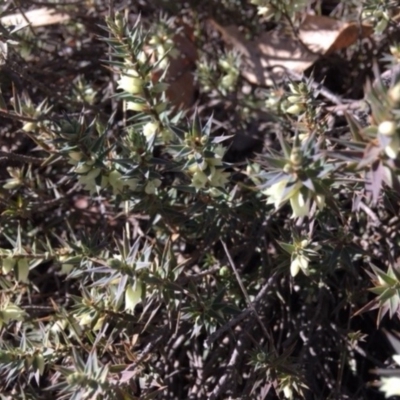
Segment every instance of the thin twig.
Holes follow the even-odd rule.
[[[247,291],[240,277],[236,267],[231,256],[226,244],[222,239],[221,242],[228,259],[234,273],[237,281],[244,296],[246,300],[248,306],[254,314],[265,336],[270,340],[271,340],[270,334],[269,333],[258,314],[253,303],[251,301]]]
[[[20,162],[33,164],[40,165],[47,159],[45,158],[40,158],[28,156],[11,152],[0,151],[0,155],[1,159],[9,159]]]
[[[250,315],[257,306],[260,301],[264,296],[267,291],[271,286],[275,280],[277,273],[273,273],[272,275],[264,285],[260,291],[257,295],[255,299],[251,304],[253,307],[250,306],[240,313],[240,314],[233,318],[211,335],[209,337],[206,342],[206,345],[209,346],[223,335],[227,331],[232,328],[249,315]]]
[[[243,353],[243,350],[246,343],[246,335],[244,331],[239,337],[228,364],[226,367],[226,371],[224,375],[220,378],[218,383],[212,392],[209,397],[210,400],[214,400],[218,398],[225,390],[225,389],[228,384],[228,379],[232,376],[234,369],[238,364],[239,358]]]

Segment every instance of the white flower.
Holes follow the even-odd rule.
[[[215,147],[214,152],[214,157],[212,158],[206,158],[208,165],[213,166],[221,166],[222,164],[222,160],[226,150],[223,146],[219,145]]]
[[[129,285],[126,287],[125,296],[125,310],[129,310],[133,311],[136,305],[141,302],[142,290],[141,283],[140,281],[136,281],[134,285]]]
[[[294,196],[300,189],[302,186],[302,182],[298,181],[290,187],[290,190],[286,190],[288,183],[288,179],[284,179],[274,184],[262,192],[269,197],[267,204],[274,204],[275,208],[279,208],[282,204],[290,198]]]
[[[283,388],[283,392],[286,399],[290,399],[291,400],[293,397],[293,392],[292,388],[288,385],[287,385]]]
[[[393,355],[392,357],[395,362],[399,365],[400,365],[400,355]]]
[[[208,181],[208,178],[206,174],[202,171],[199,170],[193,174],[192,181],[192,185],[198,190],[204,188]]]
[[[143,133],[146,138],[147,141],[150,141],[152,137],[156,134],[157,130],[158,130],[159,124],[155,122],[149,122],[143,126]]]
[[[142,93],[143,89],[144,81],[140,78],[138,73],[137,71],[133,69],[129,69],[121,75],[120,79],[117,81],[118,85],[118,89],[121,89],[133,95]]]
[[[275,208],[279,208],[280,206],[283,201],[283,193],[285,189],[288,182],[288,180],[287,179],[283,179],[264,190],[263,193],[269,197],[267,201],[268,204],[274,204]]]
[[[316,195],[315,200],[319,209],[322,210],[324,208],[325,204],[325,196],[323,195]]]
[[[391,139],[390,144],[385,147],[385,151],[388,157],[392,159],[396,159],[400,149],[400,139],[398,135],[394,135]]]
[[[94,314],[89,312],[90,313],[86,313],[76,318],[79,320],[79,325],[82,327],[86,326],[84,325],[89,325],[91,324],[93,320],[95,315]]]
[[[290,267],[290,271],[292,276],[294,277],[299,273],[300,269],[307,274],[307,272],[309,261],[305,256],[301,255],[297,255],[292,261]]]
[[[146,194],[155,194],[157,188],[161,185],[161,181],[158,179],[154,179],[149,181],[148,181],[144,189]]]
[[[189,166],[188,170],[193,174],[199,171],[204,171],[208,166],[206,159],[202,158],[200,154],[190,166]],[[190,158],[193,159],[194,157]]]
[[[224,172],[220,169],[215,169],[213,166],[210,178],[210,183],[212,186],[219,187],[224,187],[227,182],[228,182],[228,178],[229,174]]]
[[[392,87],[389,91],[389,96],[392,101],[396,103],[399,103],[400,101],[400,83],[397,83],[396,85]]]
[[[308,194],[308,192],[305,196],[300,190],[297,190],[290,198],[290,203],[293,211],[292,218],[303,217],[307,215],[308,215],[310,207],[310,198]]]
[[[35,131],[38,126],[38,124],[34,122],[28,122],[23,125],[22,130],[26,132],[30,132]]]
[[[144,103],[135,102],[131,101],[128,101],[126,104],[126,109],[129,110],[140,112],[140,111],[144,111],[146,108],[146,104]]]
[[[67,327],[67,320],[63,319],[63,320],[54,321],[56,322],[51,326],[50,331],[55,334],[57,334],[62,331],[66,331],[65,330]]]
[[[378,132],[383,135],[386,136],[392,136],[396,133],[397,125],[394,121],[385,121],[381,123],[380,123],[378,127]]]
[[[400,395],[400,377],[390,377],[388,378],[381,378],[381,383],[380,390],[384,392],[385,392],[385,397],[395,396],[396,395]]]

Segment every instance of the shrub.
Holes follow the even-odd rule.
[[[199,4],[182,4],[182,9],[166,2],[140,2],[124,13],[121,5],[106,2],[58,3],[41,12],[57,21],[44,27],[35,18],[30,25],[5,19],[10,12],[6,5],[0,7],[2,67],[0,106],[2,149],[0,239],[0,333],[1,337],[0,370],[2,398],[23,399],[188,399],[307,398],[312,399],[381,398],[368,368],[383,367],[392,354],[378,327],[397,328],[399,311],[398,227],[399,197],[400,104],[398,72],[398,28],[395,2],[210,1]],[[210,27],[204,9],[221,16],[254,38],[263,30],[285,29],[295,38],[305,12],[371,23],[374,35],[320,60],[300,76],[289,75],[264,88],[244,78],[245,56],[237,48],[229,49]],[[348,79],[379,50],[375,62],[365,66],[365,93]],[[23,22],[32,18],[29,1],[15,8]],[[338,63],[348,63],[338,87],[331,74]],[[398,393],[383,379],[382,389],[388,395]]]

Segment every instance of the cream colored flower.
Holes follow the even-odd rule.
[[[325,196],[323,195],[316,195],[315,198],[315,200],[320,211],[321,210],[324,208],[325,204]]]
[[[286,385],[285,387],[284,385],[283,391],[285,398],[290,400],[293,399],[293,391],[290,385]]]
[[[143,88],[144,82],[140,77],[137,71],[133,69],[128,69],[127,71],[123,73],[118,81],[117,80],[118,85],[118,89],[121,89],[133,95],[140,94],[143,92]]]
[[[143,126],[143,133],[147,141],[150,141],[151,139],[156,133],[158,129],[159,125],[157,122],[149,122]]]
[[[279,208],[283,203],[297,194],[302,186],[302,182],[298,181],[291,187],[291,190],[285,191],[288,184],[288,179],[282,179],[282,180],[274,184],[268,188],[263,191],[264,194],[268,196],[267,204],[274,204],[275,208]]]
[[[378,132],[383,135],[386,136],[392,136],[396,133],[397,125],[394,121],[385,121],[381,123],[380,123],[378,127]]]
[[[125,296],[125,310],[129,310],[133,311],[136,305],[141,302],[142,290],[141,283],[140,281],[136,281],[134,285],[129,285],[126,287]]]
[[[399,365],[400,365],[400,355],[393,355],[392,357],[395,362]]]
[[[301,190],[297,190],[290,198],[290,203],[293,211],[292,218],[304,217],[304,216],[308,215],[310,207],[310,198],[308,193],[307,191],[307,195],[303,194]]]
[[[213,167],[212,167],[211,171],[212,169],[211,175],[209,179],[210,183],[211,186],[218,187],[224,187],[227,182],[228,182],[228,178],[229,174],[225,172],[224,173],[221,169],[217,169]]]
[[[264,194],[268,196],[267,204],[274,204],[275,208],[279,208],[283,201],[283,194],[285,189],[288,182],[287,178],[282,180],[272,185],[263,191]]]
[[[23,125],[22,130],[26,132],[32,132],[36,130],[38,126],[38,124],[34,122],[28,122]]]
[[[192,184],[197,190],[201,189],[205,187],[208,181],[208,177],[207,176],[203,171],[199,170],[193,174],[192,180]]]
[[[79,316],[77,316],[75,317],[79,320],[79,324],[82,328],[83,327],[86,325],[90,325],[92,322],[95,316],[94,313],[89,312]]]
[[[395,134],[397,135],[392,136],[390,143],[385,147],[385,151],[386,153],[389,158],[393,159],[397,158],[400,148],[400,139],[399,135]]]
[[[199,171],[203,171],[208,167],[208,163],[207,162],[204,158],[198,157],[198,161],[194,161],[188,168],[189,172],[193,173],[193,174]],[[192,158],[193,160],[193,157]]]
[[[149,181],[148,181],[144,189],[146,194],[155,194],[155,193],[157,189],[161,184],[161,181],[158,179],[153,179]]]
[[[400,395],[400,377],[393,377],[385,378],[387,377],[382,377],[381,379],[381,383],[380,390],[385,393],[385,397],[389,397],[397,395]]]
[[[308,258],[302,255],[297,255],[292,261],[290,267],[290,271],[292,276],[295,277],[301,269],[306,275],[308,271],[307,272],[309,262]]]

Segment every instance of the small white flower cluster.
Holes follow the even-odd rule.
[[[6,189],[10,190],[15,189],[23,185],[24,178],[23,176],[23,172],[20,168],[8,167],[7,168],[7,172],[10,174],[11,178],[7,180],[5,184],[3,186],[4,189]]]
[[[309,240],[302,240],[299,244],[294,252],[292,253],[290,269],[291,274],[294,278],[297,275],[300,270],[306,275],[308,275],[309,274],[308,267],[310,259],[306,256],[305,250],[309,244]]]
[[[287,113],[295,115],[298,115],[302,113],[306,110],[306,104],[307,100],[308,92],[307,86],[302,82],[296,85],[290,83],[289,85],[290,90],[292,94],[286,98],[288,104],[284,108]]]
[[[389,9],[384,6],[385,2],[381,2],[379,7],[363,8],[362,17],[363,21],[374,25],[375,34],[382,34],[388,26],[389,23],[392,18],[390,14]]]
[[[234,89],[240,74],[238,56],[233,53],[227,53],[225,56],[218,60],[218,64],[224,73],[220,81],[219,85],[221,89],[229,91]]]
[[[159,63],[160,68],[166,69],[168,65],[168,57],[176,58],[180,55],[179,50],[175,46],[172,37],[165,32],[158,35],[154,35],[150,38],[149,43],[154,52],[156,59]]]
[[[229,173],[225,172],[221,168],[223,164],[222,159],[226,150],[223,146],[218,145],[213,149],[214,157],[205,158],[200,154],[191,154],[188,156],[190,163],[188,170],[192,177],[192,185],[198,190],[206,188],[208,186],[212,188],[221,187],[223,188],[228,181]]]
[[[292,218],[303,217],[309,215],[312,199],[316,202],[319,209],[322,210],[325,205],[325,196],[311,192],[310,189],[306,188],[299,180],[290,186],[289,185],[289,176],[283,179],[264,190],[263,193],[268,197],[267,204],[274,204],[276,209],[280,208],[289,199],[292,210]]]
[[[128,283],[128,284],[125,289],[125,310],[134,311],[136,305],[140,303],[142,300],[142,284],[140,280],[136,279],[134,283]]]
[[[151,142],[158,136],[156,135],[160,135],[163,142],[165,143],[169,143],[173,140],[173,135],[171,131],[170,130],[166,128],[160,129],[160,124],[157,122],[149,122],[144,125],[142,129],[143,135],[144,135],[147,142]]]
[[[130,95],[135,96],[134,100],[126,101],[126,109],[131,111],[142,112],[148,111],[151,109],[158,114],[161,114],[167,108],[167,102],[163,101],[157,103],[151,106],[144,95],[144,90],[151,80],[150,72],[148,72],[146,76],[140,75],[138,68],[147,61],[147,57],[144,52],[139,53],[138,65],[134,66],[128,62],[125,69],[121,71],[120,79],[117,81],[118,85],[117,88],[122,90]],[[167,89],[168,85],[162,81],[151,86],[152,93],[162,93]],[[140,59],[142,53],[143,60]]]
[[[93,159],[82,161],[84,157],[83,153],[77,151],[73,151],[68,154],[70,159],[69,163],[75,166],[73,171],[79,175],[78,182],[83,185],[84,189],[87,190],[92,194],[99,191],[100,189],[105,188],[110,184],[114,195],[121,194],[126,186],[131,190],[136,190],[138,183],[137,179],[132,178],[128,179],[124,179],[122,174],[119,171],[115,170],[108,171],[95,165],[95,160]]]

